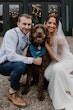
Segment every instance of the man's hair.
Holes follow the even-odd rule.
[[[32,16],[28,14],[20,14],[18,18],[18,22],[20,22],[21,17],[26,17],[24,18],[31,19],[32,21]]]

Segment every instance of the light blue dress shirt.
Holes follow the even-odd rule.
[[[0,50],[0,64],[8,60],[8,61],[12,62],[21,61],[27,64],[32,64],[33,58],[32,57],[28,57],[20,55],[23,51],[27,45],[29,40],[28,41],[29,37],[29,33],[26,35],[23,34],[18,27],[11,29],[6,32],[4,37],[3,40]]]

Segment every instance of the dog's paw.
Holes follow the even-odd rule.
[[[22,90],[21,94],[23,95],[28,93],[28,92],[27,88],[26,90]]]
[[[21,93],[23,95],[28,93],[29,89],[28,90],[27,86],[24,86],[24,87]]]
[[[38,93],[37,98],[39,101],[43,101],[45,99],[44,94],[40,95]]]

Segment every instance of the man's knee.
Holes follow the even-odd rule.
[[[26,64],[22,62],[18,62],[17,65],[17,67],[16,67],[18,71],[19,71],[23,73],[24,73],[26,68]]]
[[[18,80],[21,76],[21,75],[25,73],[26,64],[25,64],[22,62],[16,62],[15,67],[13,70],[10,75],[12,80],[13,79],[16,78],[14,79],[18,78]]]

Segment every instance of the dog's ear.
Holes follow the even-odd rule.
[[[49,37],[48,29],[46,27],[46,36]]]
[[[48,30],[46,26],[44,24],[43,26],[43,30],[46,35],[47,38],[48,35]]]
[[[50,38],[48,37],[47,36],[45,40],[48,44],[50,42]]]
[[[32,26],[30,31],[29,40],[31,43],[32,41],[32,35],[34,31],[34,26]]]
[[[45,40],[49,43],[50,39],[48,31],[48,30],[45,26],[46,36]]]

